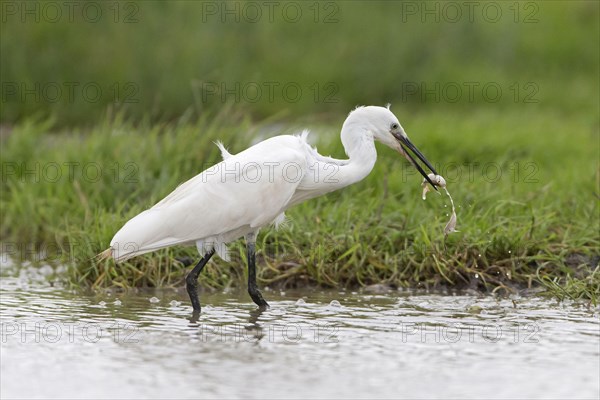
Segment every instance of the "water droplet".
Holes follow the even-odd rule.
[[[304,299],[302,298],[301,298],[296,301],[295,305],[300,306],[305,305],[306,303]]]
[[[508,253],[511,254],[511,250],[509,250]]]
[[[478,257],[481,257],[481,254],[478,254]]]
[[[122,302],[118,299],[116,299],[113,304],[117,306],[123,305],[122,304]]]
[[[157,303],[161,301],[156,297],[153,297],[148,300],[152,303]]]
[[[475,274],[475,278],[478,279],[479,277],[479,275],[477,274]]]
[[[329,306],[334,307],[341,307],[341,305],[339,301],[337,300],[332,300],[329,305]]]

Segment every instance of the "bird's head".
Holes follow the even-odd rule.
[[[344,127],[349,131],[360,131],[364,132],[368,135],[372,135],[373,139],[377,140],[402,154],[424,177],[437,191],[437,188],[420,165],[413,156],[411,152],[420,160],[437,176],[437,173],[431,164],[419,150],[413,145],[397,118],[388,107],[370,106],[360,107],[352,111],[344,123]]]

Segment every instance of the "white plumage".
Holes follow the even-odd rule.
[[[226,244],[273,222],[284,212],[296,192],[301,190],[303,175],[310,161],[307,156],[305,136],[286,136],[274,137],[261,142],[236,155],[224,154],[224,160],[182,184],[157,204],[128,221],[117,233],[111,241],[112,256],[118,262],[142,254],[175,245],[196,244],[202,255],[213,247],[221,257],[227,259]],[[222,153],[227,151],[220,145]]]

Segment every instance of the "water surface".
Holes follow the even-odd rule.
[[[499,299],[475,296],[450,296],[389,292],[381,294],[329,291],[263,292],[272,307],[264,312],[258,312],[245,293],[202,293],[203,312],[199,318],[193,318],[186,294],[180,291],[87,294],[56,288],[42,282],[32,283],[22,278],[8,277],[0,280],[1,364],[1,398],[213,398],[218,397],[293,398],[444,398],[448,397],[491,398],[596,398],[600,397],[600,330],[598,308],[538,298]]]

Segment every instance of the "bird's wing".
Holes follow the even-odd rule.
[[[222,236],[232,232],[238,232],[246,226],[249,230],[259,228],[272,222],[286,209],[289,202],[303,178],[306,170],[306,156],[303,143],[300,138],[293,136],[278,136],[259,143],[238,154],[229,157],[179,186],[171,193],[153,207],[143,212],[126,223],[111,241],[114,259],[121,260],[143,253],[178,244],[194,242],[202,239]]]
[[[319,154],[316,148],[311,147],[306,140],[308,132],[305,131],[302,136],[305,148],[305,152],[307,168],[306,173],[297,188],[290,202],[291,206],[316,197],[339,189],[347,185],[340,179],[340,168],[349,163],[348,160],[341,160]]]

